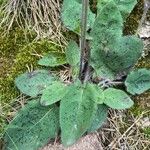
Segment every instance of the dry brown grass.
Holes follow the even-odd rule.
[[[4,33],[9,33],[9,31],[14,28],[13,27],[17,25],[25,31],[33,31],[37,34],[36,39],[45,38],[50,37],[51,39],[55,39],[55,41],[60,42],[67,42],[61,33],[61,31],[62,27],[60,19],[60,9],[61,9],[60,5],[60,0],[8,0],[7,4],[3,6],[2,6],[0,11],[3,13],[3,17],[1,21],[0,26],[5,28],[7,32]]]
[[[139,116],[135,117],[133,113],[127,113],[127,111],[117,111],[111,110],[109,113],[108,121],[106,125],[106,127],[102,128],[100,132],[99,133],[100,140],[102,144],[103,149],[106,150],[149,150],[150,148],[150,141],[145,135],[142,130],[142,126],[144,126],[145,122],[143,122],[144,116],[149,114],[150,112],[150,111],[142,112],[143,113]]]

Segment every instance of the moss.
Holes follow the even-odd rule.
[[[124,34],[126,35],[135,34],[139,24],[141,18],[143,13],[144,4],[144,0],[138,0],[138,3],[137,4],[129,16],[126,20],[126,21],[124,25]]]
[[[145,128],[143,129],[143,133],[144,133],[146,137],[150,139],[150,127]]]
[[[135,103],[133,107],[129,110],[129,114],[130,112],[136,116],[140,116],[141,114],[144,110],[143,109],[139,107],[139,105]]]
[[[13,30],[12,30],[8,36],[2,37],[0,39],[0,46],[1,44],[0,51],[0,90],[1,100],[0,104],[2,105],[1,108],[3,108],[1,113],[0,114],[0,133],[1,135],[4,125],[5,127],[5,122],[4,118],[7,118],[8,114],[11,110],[12,109],[9,105],[13,99],[17,97],[20,94],[16,88],[14,84],[14,79],[20,74],[26,71],[27,71],[28,68],[32,69],[32,68],[36,69],[38,67],[37,62],[39,58],[39,56],[43,55],[48,52],[53,51],[61,51],[61,48],[56,44],[46,40],[34,42],[34,33],[33,35],[29,34],[26,35],[26,39],[25,37],[22,30],[21,30],[17,28]]]
[[[142,67],[149,69],[150,69],[150,54],[148,55],[144,58],[141,58],[138,63],[137,62],[136,68],[144,68]]]

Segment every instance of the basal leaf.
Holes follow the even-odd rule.
[[[61,53],[51,53],[46,55],[38,61],[38,64],[43,66],[56,67],[62,65],[66,63],[66,59],[64,55]]]
[[[118,7],[124,19],[125,20],[131,12],[137,3],[137,0],[114,0]]]
[[[56,81],[54,82],[46,88],[43,92],[40,102],[43,106],[47,106],[55,103],[61,100],[65,94],[67,90],[67,86],[59,81]]]
[[[123,22],[120,12],[117,5],[113,2],[115,1],[110,1],[105,5],[96,19],[95,23],[94,24],[92,32],[93,40],[91,43],[91,64],[95,70],[97,75],[103,78],[115,79],[116,75],[121,73],[124,72],[128,72],[135,64],[140,57],[142,53],[143,47],[143,41],[138,38],[134,36],[122,36]]]
[[[140,94],[150,89],[150,70],[146,69],[140,69],[133,71],[128,75],[126,80],[125,83],[128,92],[134,95],[136,94]]]
[[[15,79],[15,83],[18,89],[23,93],[32,97],[36,97],[38,94],[42,94],[43,90],[48,86],[52,84],[52,83],[55,79],[54,77],[49,71],[45,70],[37,70],[32,72],[26,73],[25,73],[21,75]]]
[[[102,104],[101,105],[97,105],[97,108],[94,115],[93,116],[93,120],[91,125],[89,129],[88,128],[88,132],[93,132],[100,128],[103,124],[107,118],[108,107],[106,105]]]
[[[114,43],[114,48],[109,51],[106,53],[104,53],[105,63],[107,63],[107,66],[113,70],[113,72],[122,72],[126,70],[128,70],[133,67],[141,56],[142,54],[143,47],[143,43],[140,39],[135,36],[125,36],[121,38],[120,39],[117,43]]]
[[[60,108],[60,117],[61,135],[62,143],[66,146],[71,145],[83,135],[87,130],[91,124],[92,119],[93,115],[93,112],[95,112],[96,106],[95,102],[93,100],[93,94],[91,91],[91,84],[81,85],[81,83],[80,82],[76,82],[70,86],[68,91],[61,101]]]
[[[114,46],[114,44],[118,42],[122,35],[122,31],[123,23],[122,17],[118,8],[114,2],[112,1],[105,5],[97,17],[94,24],[93,28],[91,32],[91,37],[92,35],[93,39],[91,43],[91,64],[94,68],[98,76],[107,77],[111,79],[113,79],[115,75],[115,73],[107,65],[108,62],[105,63],[105,59],[104,55],[108,53]]]
[[[79,72],[79,65],[75,66],[72,66],[71,69],[71,73],[73,80],[76,80],[78,78]]]
[[[98,104],[103,104],[104,98],[103,91],[98,85],[94,84],[89,84],[90,91],[92,94],[92,100]]]
[[[63,1],[62,12],[62,16],[61,14],[62,20],[64,24],[68,29],[77,33],[80,33],[81,19],[82,5],[81,3],[76,1],[77,0],[65,0]],[[95,14],[93,14],[90,10],[89,8],[88,13],[89,11],[88,16],[88,20],[87,29],[91,28],[92,27],[95,20]]]
[[[120,12],[121,12],[122,16],[124,19],[125,21],[126,18],[131,12],[137,3],[137,0],[98,0],[97,6],[98,8],[98,12],[108,3],[111,1],[114,1],[116,5],[117,5]]]
[[[80,50],[76,42],[74,41],[70,41],[66,49],[66,54],[67,62],[72,66],[77,66],[75,65],[79,64],[80,58]]]
[[[67,61],[71,66],[71,72],[73,79],[77,79],[75,78],[77,77],[79,73],[79,69],[80,55],[80,51],[79,47],[75,41],[70,41],[66,49],[66,53],[65,51],[66,55]]]
[[[104,103],[110,107],[114,109],[126,109],[131,107],[134,103],[131,99],[124,91],[112,88],[109,88],[105,90],[104,93]]]
[[[42,147],[49,142],[50,139],[54,139],[57,136],[59,128],[59,110],[57,106],[53,105],[49,107],[42,107],[37,100],[32,100],[19,111],[18,114],[8,127],[5,133],[4,139],[5,143],[5,150],[36,150]]]

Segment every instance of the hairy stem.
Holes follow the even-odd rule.
[[[82,19],[81,26],[81,33],[80,46],[81,52],[80,61],[80,65],[79,78],[82,83],[82,75],[84,68],[85,64],[85,60],[86,46],[86,38],[87,22],[88,10],[89,0],[82,0],[82,17],[81,21]]]

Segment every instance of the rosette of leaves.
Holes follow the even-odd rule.
[[[17,114],[15,118],[9,125],[7,129],[4,137],[5,143],[5,149],[29,149],[36,150],[41,147],[45,145],[50,139],[54,139],[59,133],[61,130],[61,137],[62,143],[66,146],[72,145],[74,143],[83,135],[88,132],[92,132],[96,130],[102,126],[107,117],[108,106],[115,109],[125,109],[131,107],[133,104],[133,102],[127,94],[123,91],[112,88],[109,88],[105,90],[96,84],[92,83],[92,81],[82,84],[77,78],[77,73],[74,77],[74,80],[71,84],[67,85],[60,81],[59,81],[57,77],[46,70],[37,70],[32,72],[23,74],[16,78],[15,82],[17,87],[25,94],[34,97],[34,99],[23,107]],[[75,42],[71,41],[66,49],[66,62],[70,64],[72,68],[73,67],[78,68],[79,64],[79,47]],[[44,58],[43,56],[42,62]]]
[[[9,125],[5,132],[4,138],[5,144],[4,149],[19,150],[29,149],[36,150],[43,146],[51,140],[53,140],[60,134],[63,145],[68,146],[73,144],[81,137],[85,134],[96,130],[101,127],[107,118],[107,114],[109,107],[113,109],[128,109],[133,105],[133,101],[127,93],[134,94],[140,94],[150,89],[150,70],[142,69],[130,71],[130,70],[137,60],[140,57],[143,45],[140,39],[134,36],[122,36],[123,22],[123,17],[120,8],[116,6],[117,0],[110,0],[100,9],[100,13],[98,14],[91,32],[93,39],[89,44],[91,48],[91,55],[90,64],[94,69],[98,77],[109,79],[112,79],[111,82],[115,81],[116,75],[121,72],[130,72],[125,79],[125,84],[127,88],[127,92],[118,88],[120,87],[115,88],[112,83],[107,87],[100,84],[96,84],[92,75],[88,81],[84,82],[80,81],[78,78],[80,58],[80,49],[78,45],[75,41],[70,41],[65,52],[66,57],[63,57],[63,55],[49,54],[45,56],[38,62],[40,65],[48,67],[47,69],[37,70],[29,73],[25,73],[16,78],[15,83],[18,88],[22,93],[32,97],[32,100],[25,105],[21,110],[19,110],[14,120]],[[70,84],[66,84],[59,80],[58,77],[50,72],[49,69],[60,66],[65,64],[69,64],[72,70],[72,81]],[[68,25],[71,30],[76,30],[76,25],[79,26],[79,20],[76,20],[79,16],[80,11],[75,9],[81,8],[81,4],[79,0],[69,1],[65,0],[63,4],[63,15],[70,10],[71,1],[74,9],[72,11],[75,20],[75,24]],[[122,1],[121,6],[127,8],[127,4]],[[68,24],[65,19],[62,20]]]

